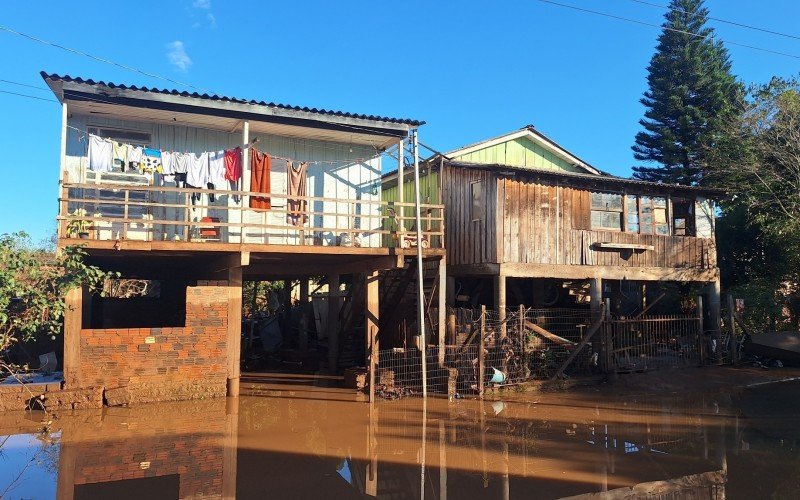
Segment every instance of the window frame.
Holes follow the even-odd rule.
[[[621,192],[609,191],[590,191],[589,202],[589,226],[592,231],[597,231],[624,232],[625,194]],[[607,226],[595,226],[594,221],[594,212],[599,212],[605,214],[614,213],[619,214],[619,226],[615,228]],[[594,208],[594,195],[610,196],[619,196],[621,201],[619,210],[613,209],[609,209],[609,204],[605,202],[605,209]],[[601,218],[601,222],[605,217]]]

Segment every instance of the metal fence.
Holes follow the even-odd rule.
[[[702,363],[704,350],[701,321],[698,317],[676,316],[650,316],[634,319],[611,319],[604,322],[603,329],[604,351],[609,369],[619,373],[671,367],[696,366]]]
[[[650,316],[632,319],[607,318],[589,343],[580,344],[592,324],[589,309],[547,309],[517,308],[504,311],[489,310],[453,309],[448,311],[452,331],[448,332],[448,342],[441,354],[438,346],[429,345],[426,349],[427,386],[429,392],[453,395],[480,393],[487,388],[553,378],[569,357],[573,358],[561,374],[566,377],[609,372],[623,373],[670,367],[700,365],[704,356],[701,319],[690,316]],[[390,398],[422,392],[422,352],[417,348],[394,348],[379,352],[376,376],[376,391],[379,396]]]

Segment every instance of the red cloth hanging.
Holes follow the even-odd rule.
[[[224,153],[225,179],[232,182],[238,182],[242,175],[242,154],[240,146],[234,149],[225,151]]]
[[[258,151],[255,147],[251,147],[250,161],[251,165],[251,180],[250,191],[267,194],[270,193],[270,173],[271,165],[269,155]],[[251,196],[249,203],[250,208],[262,210],[267,210],[271,208],[271,204],[270,197]]]

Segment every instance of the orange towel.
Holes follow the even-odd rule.
[[[267,194],[270,193],[270,173],[271,165],[269,155],[258,151],[255,147],[251,147],[251,182],[250,191]],[[271,208],[271,204],[270,197],[250,196],[249,206],[254,209],[267,210]]]

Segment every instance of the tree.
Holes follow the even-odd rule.
[[[714,143],[719,134],[720,127],[736,113],[742,87],[732,75],[728,53],[720,41],[713,40],[714,30],[706,25],[708,11],[701,0],[672,0],[654,54],[648,67],[648,89],[640,101],[646,109],[643,119],[639,123],[645,129],[637,133],[632,149],[637,160],[658,165],[633,167],[635,178],[649,181],[693,185],[701,183],[707,163],[706,146]]]
[[[773,78],[767,85],[750,86],[743,112],[728,124],[717,143],[707,151],[711,162],[708,172],[708,181],[725,188],[729,194],[721,205],[722,213],[718,223],[718,237],[723,275],[730,287],[738,287],[751,297],[762,297],[764,315],[777,327],[800,328],[800,82],[796,79]]]
[[[33,340],[42,335],[54,337],[62,331],[64,313],[66,309],[65,298],[66,292],[71,288],[85,285],[94,290],[102,290],[103,282],[113,275],[84,263],[85,252],[80,247],[66,247],[57,253],[33,247],[28,236],[24,233],[0,235],[0,371],[15,372],[21,368],[13,364],[7,356],[10,349],[16,344]]]

